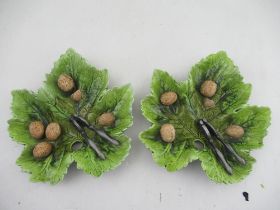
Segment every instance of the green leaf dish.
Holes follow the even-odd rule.
[[[47,182],[54,184],[62,181],[70,165],[75,162],[78,168],[91,175],[98,177],[104,173],[117,167],[128,155],[131,145],[131,139],[124,134],[125,130],[132,125],[132,113],[133,93],[130,85],[108,89],[108,74],[107,70],[98,70],[90,65],[78,54],[73,49],[69,49],[59,59],[55,64],[50,74],[47,74],[43,87],[36,92],[25,90],[16,90],[12,91],[12,103],[11,108],[13,116],[9,121],[9,132],[12,139],[17,142],[24,145],[24,149],[16,163],[21,167],[23,171],[30,173],[30,180],[34,182]],[[34,138],[30,131],[30,122],[37,121],[44,123],[44,135],[38,139]],[[63,91],[58,84],[58,80],[61,75],[66,75],[74,81],[74,86],[71,91]],[[61,131],[57,139],[53,140],[48,139],[47,128],[50,122],[58,123]],[[51,153],[47,155],[38,148],[34,151],[39,142],[45,142],[52,147]],[[105,113],[109,113],[113,117],[110,124],[100,124],[99,118]],[[80,91],[80,98],[74,100],[73,93],[78,90]],[[94,144],[99,152],[101,152],[103,156],[98,155],[94,148]],[[34,152],[38,155],[45,154],[45,157],[35,157]],[[65,88],[65,82],[60,84]]]
[[[141,106],[143,114],[148,121],[152,124],[150,128],[139,135],[140,139],[151,152],[155,162],[169,171],[176,171],[185,167],[191,162],[195,160],[200,160],[202,168],[210,179],[218,183],[223,183],[227,184],[239,182],[245,178],[252,170],[252,166],[255,160],[250,154],[251,150],[260,148],[263,144],[263,139],[267,133],[267,129],[270,124],[271,113],[269,107],[249,106],[247,103],[251,90],[251,85],[244,83],[239,71],[225,52],[222,51],[215,54],[210,55],[192,67],[187,80],[182,82],[175,81],[167,72],[159,70],[155,70],[153,75],[151,87],[151,94],[142,100]],[[176,95],[169,95],[166,99],[162,95],[170,92]],[[206,81],[211,81],[213,85],[209,84],[204,87]],[[164,123],[169,128],[163,128]],[[211,127],[215,129],[215,131],[211,130]]]

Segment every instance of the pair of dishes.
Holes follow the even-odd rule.
[[[24,171],[31,174],[31,180],[55,184],[63,180],[69,166],[75,161],[78,169],[97,177],[108,171],[117,167],[127,156],[131,146],[129,137],[123,133],[133,123],[132,111],[133,93],[130,85],[108,89],[108,70],[98,70],[90,65],[78,54],[70,48],[55,64],[50,74],[47,75],[43,87],[36,92],[25,90],[16,90],[12,92],[13,98],[11,109],[14,117],[9,121],[9,129],[10,135],[15,141],[24,145],[24,150],[16,162]],[[142,100],[142,113],[152,125],[149,129],[140,133],[139,138],[151,152],[155,161],[169,171],[176,171],[185,167],[194,160],[200,160],[202,168],[210,179],[220,183],[232,183],[239,182],[249,174],[256,159],[250,156],[250,151],[261,147],[270,122],[270,110],[266,107],[248,106],[247,102],[251,91],[251,84],[245,84],[237,68],[224,52],[218,52],[203,59],[191,69],[187,81],[177,82],[165,71],[155,70],[152,80],[151,89],[151,94]]]

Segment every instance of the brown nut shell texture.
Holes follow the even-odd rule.
[[[200,88],[200,92],[203,96],[208,97],[213,97],[215,94],[217,90],[217,85],[214,81],[210,80],[207,80],[203,82]]]
[[[49,156],[52,150],[52,145],[50,143],[46,142],[42,142],[40,143],[39,143],[34,147],[33,152],[33,156],[38,159],[47,157],[48,156]]]
[[[176,137],[176,132],[174,126],[171,124],[164,124],[161,126],[160,133],[162,140],[168,143],[170,143],[174,141]]]
[[[51,122],[50,125],[49,123],[46,129],[46,138],[51,141],[57,140],[61,133],[61,128],[59,124],[55,122]]]
[[[40,121],[34,121],[30,123],[29,126],[29,131],[30,135],[36,139],[40,139],[44,136],[45,128],[42,122]]]
[[[230,125],[225,131],[226,134],[231,137],[235,139],[239,139],[243,137],[244,133],[244,129],[241,126],[237,125]]]
[[[98,117],[98,124],[101,126],[109,126],[113,125],[115,121],[115,117],[113,113],[109,112],[105,113],[104,113]]]
[[[161,103],[164,105],[168,106],[174,104],[177,100],[177,94],[175,92],[169,91],[164,93],[163,93],[160,98]]]

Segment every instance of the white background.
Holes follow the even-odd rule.
[[[279,113],[280,97],[279,85],[280,81],[280,1],[250,1],[238,0],[226,1],[178,0],[174,1],[152,0],[122,0],[54,1],[0,0],[0,99],[1,103],[0,120],[0,210],[14,210],[18,209],[35,210],[119,209],[123,210],[182,209],[268,209],[273,210],[280,209],[280,169],[279,164],[280,158]],[[135,102],[133,106],[134,124],[126,133],[133,138],[131,154],[120,167],[99,178],[92,177],[71,167],[63,182],[55,186],[46,184],[29,182],[29,175],[22,172],[15,162],[23,147],[11,141],[7,131],[7,121],[10,117],[11,90],[25,88],[36,91],[41,85],[45,74],[51,70],[54,61],[69,47],[74,48],[92,64],[99,68],[108,68],[110,75],[110,87],[131,82],[135,93]],[[252,172],[242,183],[231,185],[216,184],[208,180],[197,161],[179,172],[170,173],[159,167],[153,161],[150,153],[140,142],[137,136],[140,131],[150,126],[140,113],[140,99],[148,94],[153,69],[160,68],[169,71],[177,80],[184,80],[191,67],[203,57],[219,50],[225,50],[239,67],[246,81],[253,84],[253,91],[249,103],[269,106],[272,110],[272,124],[265,139],[265,146],[260,150],[254,151],[253,155],[257,160]],[[248,191],[251,201],[245,202],[242,191]]]

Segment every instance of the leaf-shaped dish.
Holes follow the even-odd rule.
[[[251,89],[251,85],[243,82],[243,78],[240,74],[238,69],[223,51],[209,56],[201,61],[192,68],[187,81],[179,82],[175,81],[168,73],[160,70],[155,70],[152,80],[151,89],[151,95],[142,100],[142,111],[144,116],[152,123],[152,127],[145,131],[140,133],[139,137],[146,147],[152,151],[153,158],[159,165],[164,167],[169,171],[175,171],[187,166],[191,162],[200,159],[202,168],[209,178],[219,183],[233,183],[238,182],[245,178],[250,172],[255,159],[250,155],[250,151],[261,147],[270,122],[270,108],[264,107],[250,106],[246,104],[250,95]],[[221,140],[214,138],[217,133]],[[167,134],[167,141],[163,141]],[[240,136],[236,137],[239,131]],[[167,93],[168,98],[164,98]],[[215,128],[215,132],[210,129]],[[163,128],[167,123],[167,127]],[[200,121],[202,125],[198,124]]]
[[[11,109],[14,117],[9,122],[9,131],[10,135],[15,141],[24,145],[24,150],[18,159],[17,164],[22,167],[23,171],[30,173],[32,181],[49,182],[54,185],[63,179],[71,163],[76,162],[78,168],[89,174],[97,177],[121,164],[128,154],[130,147],[130,138],[123,133],[126,129],[132,125],[132,116],[131,112],[133,99],[133,93],[130,85],[107,89],[108,81],[108,75],[107,70],[98,70],[90,65],[78,54],[70,48],[55,64],[50,74],[48,74],[44,86],[36,93],[26,90],[16,90],[12,92],[13,98]],[[44,158],[40,157],[34,157],[34,151],[39,142],[46,142],[51,145],[52,152]],[[29,131],[31,122],[36,121],[42,122],[46,133],[39,139],[34,138]],[[51,121],[59,124],[61,129],[61,133],[55,141],[48,140],[47,133],[47,127]],[[61,75],[63,75],[62,79],[69,79],[74,81],[74,86],[71,91],[62,91],[61,87],[57,84]],[[91,145],[95,145],[104,156],[103,159],[99,157],[94,149]],[[85,122],[95,130],[92,130],[80,121],[81,117]],[[106,124],[107,115],[111,116],[111,122]],[[73,97],[75,90],[80,94],[78,98]],[[100,121],[101,115],[106,120],[105,124]],[[65,80],[60,85],[65,88],[65,84]],[[110,143],[111,138],[116,144]]]

